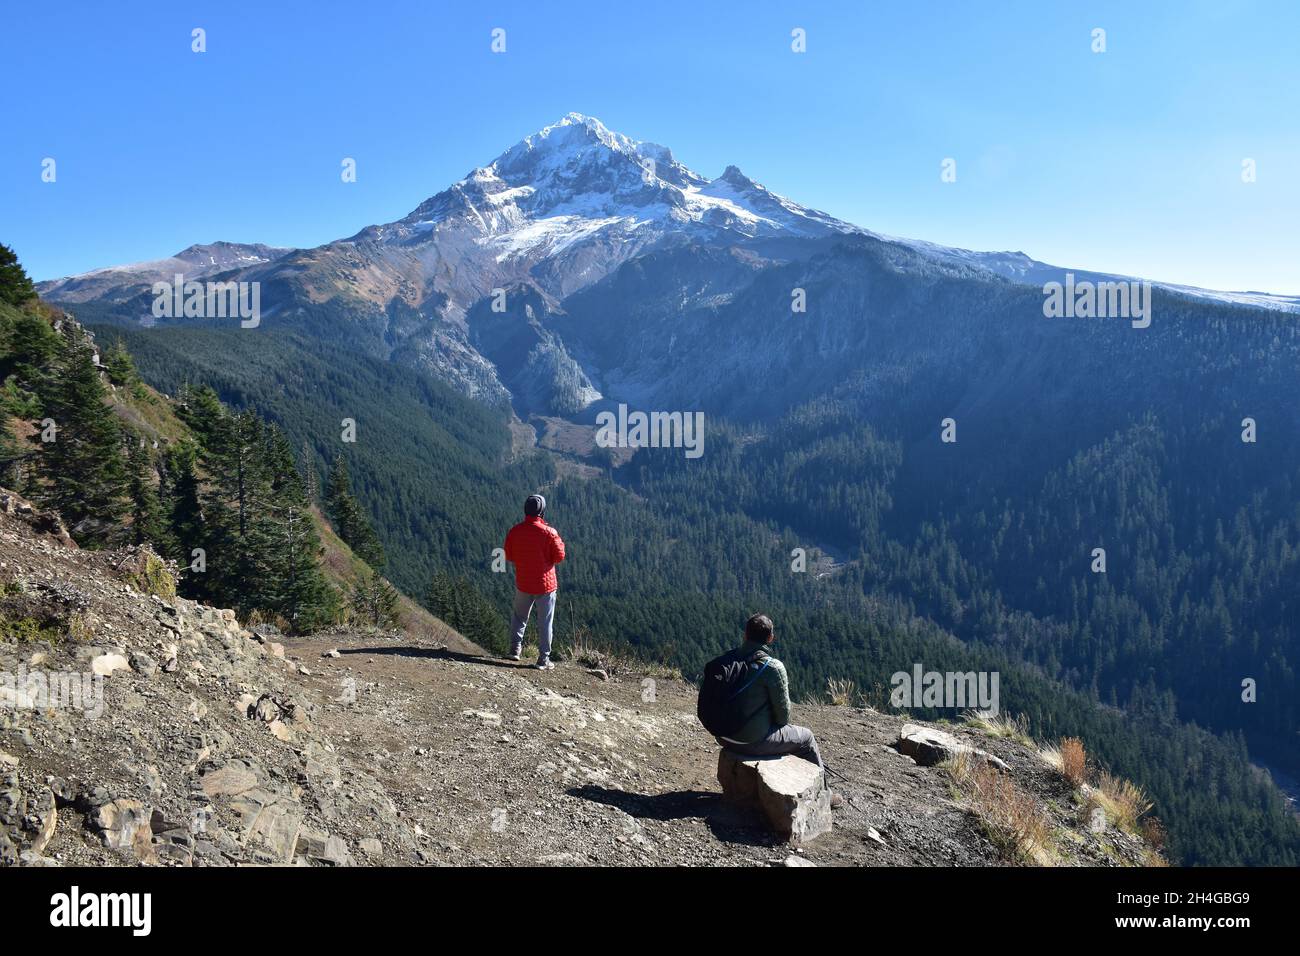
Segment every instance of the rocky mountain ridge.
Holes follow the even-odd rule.
[[[523,299],[540,299],[540,314],[561,316],[586,295],[605,302],[599,322],[628,343],[655,334],[661,344],[708,335],[714,311],[745,297],[789,322],[792,294],[818,257],[835,256],[841,239],[849,255],[877,246],[903,284],[895,308],[919,319],[936,276],[962,276],[973,289],[968,301],[1005,296],[1005,284],[1026,292],[1041,320],[1041,287],[1070,271],[1015,252],[979,252],[884,236],[782,197],[747,177],[734,165],[712,180],[681,164],[668,148],[613,132],[595,118],[571,112],[424,201],[405,217],[311,249],[288,250],[227,243],[191,247],[171,259],[101,270],[38,284],[44,298],[64,304],[92,303],[116,321],[153,323],[151,283],[183,272],[188,278],[259,283],[263,318],[279,327],[298,328],[437,375],[464,393],[494,405],[513,404],[519,414],[575,414],[601,399],[637,400],[636,379],[658,380],[655,368],[613,366],[573,326],[548,325],[544,335],[517,337],[505,325],[472,328],[473,315],[523,312]],[[1300,299],[1250,292],[1224,293],[1160,284],[1169,297],[1285,311],[1300,311]],[[730,255],[747,263],[744,273],[726,268],[678,287],[656,271],[658,261],[677,253],[709,261]],[[834,290],[848,308],[834,312],[840,337],[871,316],[861,300],[878,296],[876,277],[855,275]],[[610,306],[609,288],[646,274],[653,278],[653,307],[622,299]],[[766,333],[762,320],[720,357],[734,364]],[[1073,269],[1080,281],[1129,281],[1130,277]],[[824,297],[802,324],[820,326],[828,314]],[[680,372],[687,382],[699,381],[701,368],[689,362]]]

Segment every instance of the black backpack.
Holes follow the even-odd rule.
[[[745,660],[726,655],[713,659],[706,665],[697,703],[697,716],[706,729],[716,737],[729,737],[739,731],[758,711],[748,714],[739,713],[736,704],[738,696],[751,685],[769,665],[771,660],[765,652],[761,650]],[[762,658],[762,665],[751,674],[749,664]]]

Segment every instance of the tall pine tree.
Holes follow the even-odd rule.
[[[271,486],[265,459],[264,426],[260,418],[250,411],[232,414],[222,410],[212,427],[210,439],[199,461],[208,483],[202,497],[208,569],[214,587],[244,613],[266,605],[269,594],[269,558],[271,547]]]
[[[271,523],[266,564],[265,606],[283,616],[297,630],[309,630],[328,622],[336,614],[337,602],[335,591],[326,581],[320,567],[321,546],[310,508],[310,504],[288,440],[278,428],[270,427],[265,436],[265,471],[270,483],[268,500]]]
[[[44,410],[54,429],[43,427],[34,437],[41,452],[39,463],[40,499],[59,512],[80,544],[101,547],[115,538],[128,508],[128,485],[122,446],[122,432],[115,414],[105,403],[105,391],[92,357],[93,349],[86,341],[71,341],[57,361],[47,391]],[[53,441],[41,441],[48,434]]]
[[[213,578],[206,571],[206,553],[209,546],[200,497],[202,486],[195,466],[200,451],[192,441],[186,441],[169,449],[165,457],[167,481],[167,510],[172,548],[171,555],[182,568],[181,591],[187,597],[198,600],[211,600],[216,594]]]
[[[326,504],[329,516],[339,536],[356,555],[377,571],[387,562],[384,550],[369,520],[351,491],[350,478],[345,460],[340,453],[335,459],[327,485]]]
[[[127,461],[129,478],[128,485],[131,502],[132,523],[130,529],[130,540],[136,545],[148,543],[160,554],[167,555],[174,551],[164,508],[157,489],[158,474],[154,464],[152,450],[144,438],[137,438],[130,442]]]

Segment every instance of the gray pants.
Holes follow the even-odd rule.
[[[529,615],[533,608],[537,608],[537,626],[539,649],[539,663],[548,662],[551,651],[553,636],[553,625],[557,591],[539,595],[531,595],[517,590],[514,602],[510,629],[512,641],[512,654],[519,654],[522,650],[524,636]]]
[[[774,756],[792,754],[815,764],[820,767],[824,766],[813,731],[805,727],[792,724],[788,724],[780,727],[771,729],[764,739],[748,744],[735,743],[721,738],[717,740],[724,749],[746,756]]]

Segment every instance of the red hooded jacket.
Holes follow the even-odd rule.
[[[516,571],[516,583],[518,590],[528,594],[546,594],[557,590],[558,585],[554,567],[565,559],[565,546],[557,531],[539,517],[526,517],[524,521],[514,526],[507,535],[504,548],[506,560],[514,564]]]

